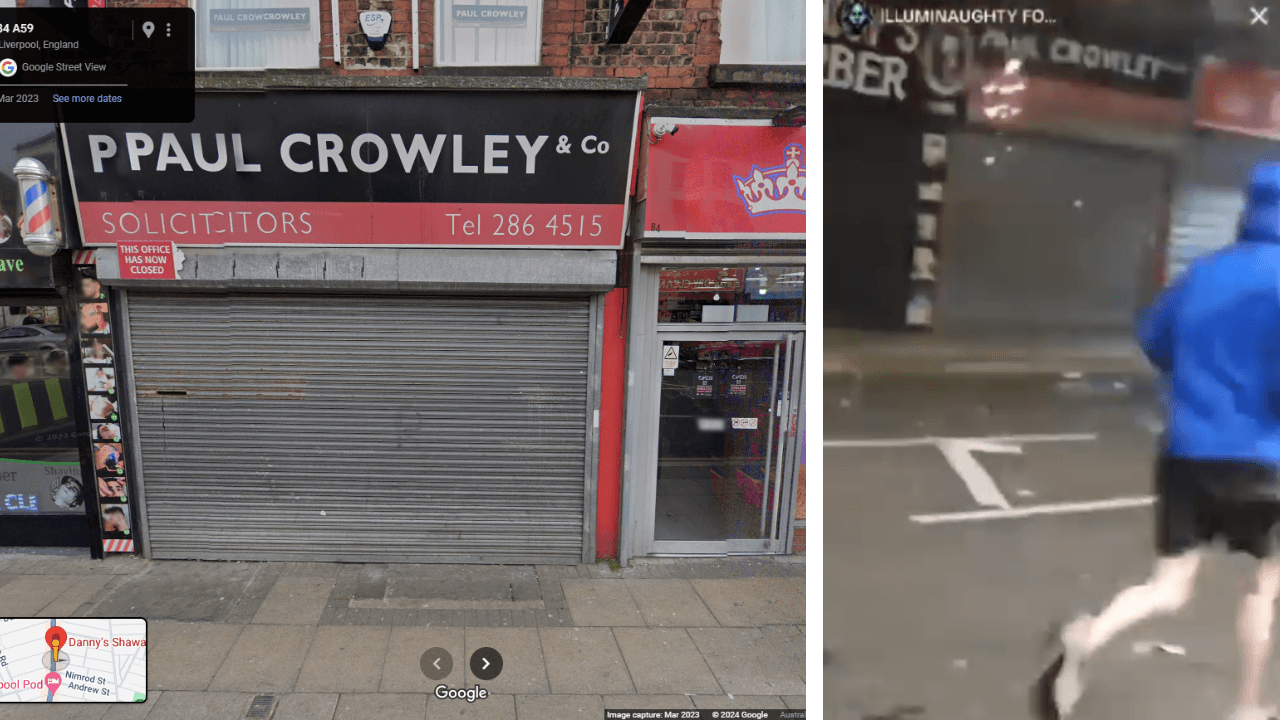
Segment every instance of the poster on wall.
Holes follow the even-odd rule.
[[[59,514],[84,515],[85,491],[78,462],[49,462],[0,459],[0,496],[4,514]]]
[[[111,312],[106,290],[96,276],[95,267],[79,266],[78,314],[90,423],[94,477],[85,492],[96,492],[99,503],[100,523],[104,553],[133,553],[135,538],[132,526],[128,473],[117,381],[116,348],[111,329]]]

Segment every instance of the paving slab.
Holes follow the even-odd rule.
[[[644,626],[645,622],[624,580],[562,580],[561,584],[574,624],[579,627],[596,626]]]
[[[462,658],[455,658],[455,669],[460,665],[464,668],[465,685],[469,686],[480,685],[490,692],[498,694],[515,694],[546,693],[550,692],[544,656],[537,628],[466,628],[464,654]],[[499,676],[489,681],[482,681],[472,676],[469,666],[470,655],[484,646],[497,650],[503,656],[503,669]]]
[[[353,593],[354,599],[381,599],[385,597],[389,578],[389,566],[380,564],[364,564],[358,576],[356,587]]]
[[[330,720],[335,713],[339,700],[339,694],[303,693],[294,693],[281,696],[271,720]]]
[[[39,611],[51,603],[59,596],[75,584],[80,578],[76,576],[58,575],[27,575],[18,577],[0,588],[0,608],[4,608],[4,615],[14,617],[37,616]]]
[[[792,669],[788,659],[779,658],[777,649],[759,628],[703,628],[688,630],[689,634],[725,693],[732,695],[797,695],[806,693],[805,681]]]
[[[392,566],[388,571],[386,597],[389,601],[398,599],[461,603],[483,601],[497,601],[509,603],[541,600],[536,571],[530,566],[449,566],[412,564]],[[441,604],[439,609],[447,609]]]
[[[38,612],[38,616],[54,618],[60,616],[70,616],[85,603],[95,596],[106,584],[112,580],[112,576],[104,574],[99,574],[82,577],[74,582],[71,586]]]
[[[790,672],[799,676],[802,680],[806,679],[806,671],[807,663],[804,626],[786,625],[770,625],[760,628],[767,642],[775,648],[776,655],[780,663]]]
[[[158,690],[148,690],[146,702],[122,703],[113,703],[102,719],[106,720],[145,720],[157,705],[159,699],[164,693]]]
[[[210,689],[260,693],[284,693],[292,691],[316,628],[275,625],[247,625],[240,634],[220,669],[210,684]]]
[[[205,562],[167,561],[147,565],[143,571],[126,579],[95,607],[93,615],[99,617],[123,617],[144,616],[150,619],[165,619],[195,621],[223,621],[234,605],[245,592],[253,578],[257,564]]]
[[[311,578],[281,577],[276,582],[252,620],[253,624],[286,625],[317,625],[324,610],[335,583],[335,579],[325,578]]]
[[[607,695],[602,698],[606,710],[640,710],[691,709],[695,707],[690,696],[682,694],[670,695]]]
[[[342,694],[339,701],[333,720],[424,720],[428,698],[426,694]]]
[[[378,691],[391,631],[389,627],[363,627],[328,626],[317,628],[293,691],[301,693],[315,693],[325,691],[340,693],[372,693]]]
[[[667,694],[700,693],[719,694],[724,692],[707,663],[684,628],[615,628],[614,633],[637,693],[658,695]]]
[[[597,720],[604,717],[604,704],[601,696],[585,695],[517,695],[516,700],[516,720]]]
[[[213,623],[192,623],[158,620],[148,622],[148,689],[196,691],[206,690],[245,626]]]
[[[491,695],[485,699],[470,703],[463,700],[446,700],[433,697],[428,698],[426,720],[516,720],[515,695]]]
[[[797,696],[782,696],[781,699],[786,705],[788,709],[806,709],[806,696],[802,695]]]
[[[778,696],[741,696],[735,695],[731,698],[727,696],[697,695],[692,697],[696,707],[703,709],[747,710],[752,709],[789,709],[788,705]]]
[[[805,595],[798,590],[797,584],[788,578],[752,578],[748,579],[694,580],[690,582],[721,625],[727,627],[756,627],[768,624],[800,624],[805,622]]]
[[[457,687],[462,685],[464,672],[463,667],[468,659],[464,654],[464,629],[458,628],[407,627],[391,628],[389,644],[382,673],[379,691],[394,693],[412,692],[431,693],[437,685],[443,683]],[[433,647],[440,647],[449,652],[453,661],[453,669],[450,675],[439,681],[428,678],[421,670],[421,659],[424,652]]]
[[[104,704],[93,703],[89,704],[75,703],[24,703],[20,704],[0,704],[0,720],[101,720],[109,708]]]
[[[281,572],[282,577],[338,578],[344,564],[336,563],[311,562],[284,563]]]
[[[653,627],[669,626],[692,627],[713,627],[719,624],[689,581],[680,579],[630,579],[625,582],[646,624]]]
[[[561,694],[619,694],[636,692],[624,660],[610,628],[541,628],[539,631],[551,692]]]
[[[146,720],[229,720],[243,718],[252,699],[253,694],[229,692],[202,692],[170,691],[162,694],[152,710],[147,716]]]

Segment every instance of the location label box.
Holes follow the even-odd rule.
[[[190,122],[194,117],[194,11],[189,9],[129,8],[93,9],[28,8],[0,10],[0,122]]]

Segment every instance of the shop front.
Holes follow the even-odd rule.
[[[801,452],[803,447],[805,326],[805,128],[774,127],[771,120],[651,117],[646,121],[643,193],[637,204],[628,335],[628,391],[624,453],[622,559],[655,555],[779,554],[792,552],[804,525]]]
[[[1179,159],[1165,275],[1165,281],[1177,278],[1192,261],[1235,241],[1245,198],[1245,191],[1252,168],[1259,162],[1280,162],[1280,106],[1274,101],[1280,94],[1280,70],[1234,63],[1208,58],[1201,64],[1195,96],[1195,134],[1187,144]]]
[[[920,291],[919,302],[935,309],[919,323],[953,335],[1032,334],[1128,338],[1136,312],[1153,297],[1162,249],[1168,237],[1168,212],[1177,154],[1188,136],[1193,67],[1189,49],[1170,44],[1154,47],[1143,37],[1096,36],[1082,41],[1050,33],[1029,35],[1020,45],[1024,59],[1012,54],[1016,38],[1001,44],[989,41],[969,82],[967,125],[944,138],[948,172],[944,202],[937,216],[938,278],[935,292]],[[1088,62],[1090,57],[1125,58],[1129,64]]]
[[[1187,136],[1193,63],[1188,39],[1150,30],[1096,7],[1050,27],[1022,26],[872,24],[858,33],[841,19],[841,4],[831,4],[826,42],[824,98],[833,119],[827,126],[828,181],[836,209],[825,214],[826,315],[829,326],[863,330],[934,330],[958,334],[1015,332],[1028,329],[1083,330],[1128,328],[1134,311],[1153,291],[1154,267],[1166,235],[1174,159]]]
[[[96,247],[98,277],[112,292],[126,452],[140,506],[142,549],[149,557],[376,562],[573,563],[593,561],[604,294],[616,287],[618,253],[624,237],[638,92],[429,91],[351,91],[197,95],[197,121],[189,126],[67,126],[67,143],[86,246]]]
[[[70,253],[61,251],[39,256],[23,243],[33,230],[63,232],[56,182],[24,185],[14,171],[20,158],[38,161],[55,176],[61,175],[54,124],[13,124],[0,127],[0,243],[0,546],[44,546],[92,548],[97,525],[93,520],[97,500],[91,477],[81,473],[88,446],[83,429],[85,376],[76,377],[80,366],[75,321],[75,290]],[[33,223],[27,221],[27,209],[33,209]]]

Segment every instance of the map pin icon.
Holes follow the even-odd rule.
[[[55,626],[46,631],[45,640],[53,652],[53,657],[55,664],[58,662],[59,649],[65,648],[67,640],[67,633],[63,628]]]
[[[49,672],[45,677],[45,683],[50,693],[50,698],[54,695],[60,686],[62,681],[62,678],[60,674],[55,672]]]
[[[142,28],[145,35],[149,38],[153,33],[155,29],[155,26],[153,22],[148,21],[143,23]]]

